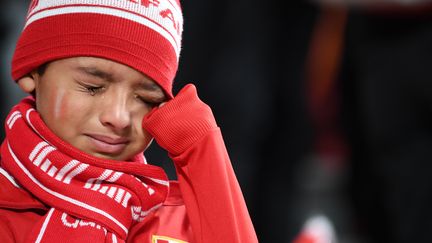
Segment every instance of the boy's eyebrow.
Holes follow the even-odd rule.
[[[76,68],[78,69],[78,70],[85,73],[86,74],[102,79],[110,81],[114,79],[113,78],[112,74],[105,72],[95,67],[90,67],[80,66]]]

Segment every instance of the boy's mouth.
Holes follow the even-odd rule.
[[[90,142],[94,147],[97,152],[108,154],[118,154],[122,152],[129,142],[129,140],[125,138],[120,137],[116,137],[98,134],[86,134],[86,136],[90,138],[89,139]]]

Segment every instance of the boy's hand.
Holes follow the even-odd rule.
[[[188,84],[171,100],[162,104],[158,107],[154,109],[144,117],[143,123],[143,127],[153,136],[160,146],[167,150],[172,155],[178,155],[186,150],[202,137],[206,135],[210,131],[216,129],[217,125],[211,110],[209,106],[202,102],[198,97],[196,87],[192,84]]]

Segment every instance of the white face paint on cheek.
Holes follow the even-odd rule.
[[[54,118],[58,118],[60,117],[62,112],[64,108],[63,102],[65,94],[65,91],[63,90],[58,90],[58,91],[55,97],[54,101],[54,105],[53,116]]]

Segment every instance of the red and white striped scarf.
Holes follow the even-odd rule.
[[[105,160],[91,156],[80,151],[58,138],[46,127],[39,114],[34,108],[34,99],[26,98],[11,110],[6,120],[6,138],[1,147],[2,167],[6,170],[17,180],[20,185],[31,193],[38,199],[51,208],[42,221],[37,224],[28,239],[31,242],[125,242],[129,230],[134,224],[143,220],[148,213],[160,207],[167,195],[169,183],[166,174],[161,168],[146,164],[142,155],[138,155],[133,162]]]

